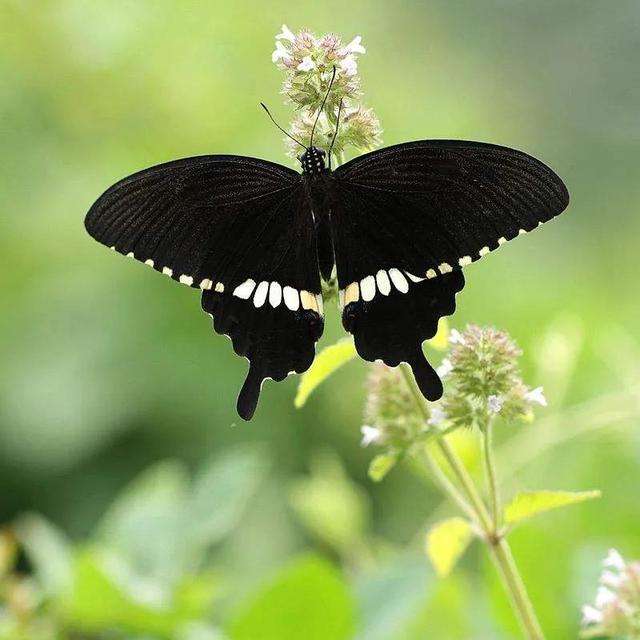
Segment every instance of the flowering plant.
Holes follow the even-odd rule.
[[[366,51],[362,45],[360,35],[345,45],[338,36],[330,33],[319,38],[306,29],[295,35],[283,24],[281,32],[277,35],[272,60],[285,74],[282,91],[288,102],[296,108],[296,115],[290,125],[290,134],[299,140],[308,141],[319,110],[326,95],[327,99],[320,115],[314,138],[322,149],[330,149],[340,115],[340,124],[333,146],[333,152],[337,159],[342,159],[346,149],[353,147],[363,150],[372,149],[380,144],[381,131],[379,122],[372,110],[360,104],[361,94],[357,57]],[[290,155],[295,158],[299,151],[293,141],[287,139]],[[336,69],[331,92],[327,95],[328,87]]]

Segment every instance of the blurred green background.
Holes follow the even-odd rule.
[[[575,638],[581,604],[594,596],[599,560],[612,545],[631,557],[640,557],[639,319],[638,242],[640,231],[640,5],[635,0],[510,2],[503,0],[265,2],[2,0],[0,11],[0,521],[33,532],[52,526],[24,513],[39,513],[78,545],[98,546],[105,529],[113,551],[119,527],[133,536],[149,568],[159,558],[184,581],[214,571],[217,601],[190,630],[117,621],[126,638],[214,638],[218,627],[234,638],[272,638],[250,631],[251,613],[232,623],[254,593],[293,563],[294,593],[314,599],[336,626],[317,637],[376,640],[517,638],[517,628],[484,550],[474,548],[450,578],[438,582],[421,552],[421,533],[435,510],[448,512],[431,484],[406,465],[377,485],[366,477],[372,452],[359,446],[367,368],[353,361],[322,386],[300,411],[293,408],[296,380],[266,384],[255,420],[241,424],[233,407],[247,364],[233,354],[227,339],[214,335],[196,293],[106,250],[86,236],[82,217],[96,197],[118,178],[144,167],[178,157],[209,153],[237,153],[288,163],[281,137],[258,106],[264,100],[283,123],[292,115],[279,97],[281,74],[269,60],[279,25],[340,34],[346,42],[359,33],[368,52],[359,60],[365,98],[383,123],[385,145],[420,138],[469,138],[522,148],[551,165],[567,182],[573,199],[566,215],[472,266],[452,325],[492,324],[511,333],[524,350],[525,381],[544,386],[551,405],[535,424],[501,432],[505,494],[520,488],[603,489],[603,499],[537,520],[513,535],[513,547],[549,638]],[[197,518],[179,511],[192,500],[199,515],[218,508],[230,510],[223,523],[205,524],[197,546],[202,560],[178,569],[176,541]],[[213,482],[202,481],[188,499],[185,474],[213,467]],[[345,582],[345,603],[334,603],[322,591],[321,580]],[[323,345],[342,336],[337,309],[329,309]],[[150,495],[124,487],[151,467]],[[129,504],[129,519],[113,515],[117,495]],[[103,638],[95,620],[81,638]],[[280,617],[288,618],[289,597],[284,597]],[[331,614],[333,604],[354,610]],[[340,628],[340,614],[354,619]]]

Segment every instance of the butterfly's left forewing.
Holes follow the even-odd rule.
[[[213,318],[215,331],[230,337],[235,351],[249,360],[250,368],[238,400],[238,413],[248,420],[255,410],[264,378],[282,380],[288,373],[305,371],[313,360],[316,342],[323,330],[321,291],[314,229],[299,174],[285,167],[257,159],[232,156],[205,156],[175,161],[156,166],[124,179],[106,191],[91,208],[85,222],[88,231],[95,239],[168,275],[180,282],[202,290],[202,306]]]
[[[562,181],[545,165],[524,153],[494,145],[473,142],[436,140],[409,143],[386,148],[357,158],[338,168],[332,177],[331,220],[338,281],[344,306],[343,325],[353,334],[358,353],[367,360],[381,359],[391,367],[405,361],[412,366],[418,383],[425,397],[436,400],[442,393],[441,381],[423,356],[421,343],[436,334],[439,317],[454,313],[456,295],[464,286],[462,268],[509,240],[558,215],[568,205],[568,194]]]

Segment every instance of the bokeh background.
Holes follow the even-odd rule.
[[[359,33],[368,52],[359,61],[366,101],[382,120],[385,144],[430,137],[480,139],[524,149],[551,165],[567,182],[573,199],[567,214],[472,266],[452,325],[491,324],[508,331],[523,348],[525,381],[544,386],[550,405],[533,424],[501,429],[499,457],[506,495],[523,488],[602,489],[602,499],[533,521],[513,534],[513,547],[549,638],[576,638],[580,604],[594,597],[600,559],[613,546],[629,557],[640,557],[639,319],[638,240],[640,233],[640,6],[635,0],[510,2],[495,0],[270,2],[2,0],[0,16],[0,522],[32,544],[32,555],[79,554],[86,603],[74,602],[42,615],[83,630],[75,638],[216,638],[272,638],[254,595],[285,571],[298,571],[297,597],[316,597],[319,638],[400,639],[497,639],[517,637],[517,628],[493,569],[481,548],[472,548],[451,577],[438,581],[422,552],[423,533],[433,514],[450,512],[428,480],[405,464],[376,485],[366,477],[372,451],[359,446],[367,367],[354,360],[318,389],[301,411],[293,408],[296,380],[266,384],[255,420],[245,425],[233,409],[246,366],[223,337],[215,336],[194,292],[99,246],[84,233],[83,216],[96,197],[115,180],[140,168],[178,157],[209,153],[238,153],[287,163],[284,143],[258,106],[262,99],[284,123],[292,115],[279,96],[281,74],[270,61],[274,37],[282,25],[340,34],[346,42]],[[321,581],[339,581],[354,612],[345,632]],[[189,615],[166,609],[176,580],[191,589]],[[115,587],[100,592],[96,555],[107,549]],[[322,346],[342,337],[337,309],[330,308]],[[193,552],[180,545],[199,517],[204,519]],[[20,552],[17,572],[28,573],[34,558]],[[48,637],[46,621],[20,638]],[[213,585],[215,604],[194,607]],[[283,595],[278,618],[287,617],[291,599]],[[259,617],[263,635],[251,630],[251,615]],[[473,466],[473,447],[464,454]]]

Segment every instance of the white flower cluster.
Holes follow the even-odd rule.
[[[345,46],[339,37],[329,33],[319,38],[307,30],[302,30],[296,35],[286,25],[282,25],[281,31],[276,37],[272,60],[286,74],[283,86],[283,93],[296,108],[298,114],[289,127],[291,134],[308,145],[312,127],[326,94],[335,70],[335,77],[316,130],[315,144],[326,150],[330,147],[336,128],[339,110],[342,105],[340,124],[334,146],[334,154],[338,159],[347,147],[352,146],[362,150],[371,149],[379,144],[380,129],[379,122],[371,110],[363,107],[359,102],[361,96],[358,72],[358,56],[366,52],[359,35]],[[295,157],[300,152],[293,141],[287,140],[291,155]]]
[[[586,605],[582,607],[583,638],[609,637],[632,638],[640,638],[640,562],[627,562],[616,549],[611,549],[603,563],[603,568],[595,601],[593,605]]]

